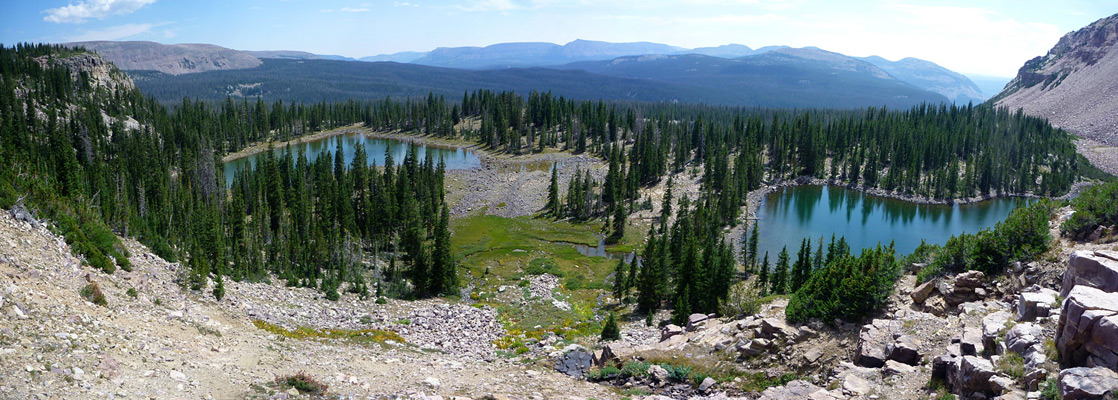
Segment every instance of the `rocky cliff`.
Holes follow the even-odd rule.
[[[174,75],[217,70],[244,69],[256,67],[262,63],[260,59],[246,52],[226,48],[207,44],[182,44],[166,45],[154,42],[134,41],[121,42],[101,41],[65,43],[67,45],[80,46],[97,53],[123,70],[152,70]]]
[[[1114,46],[1118,39],[1118,14],[1099,20],[1084,28],[1067,34],[1045,55],[1031,59],[1020,69],[1016,78],[998,95],[992,100],[995,104],[1013,109],[1020,109],[1029,114],[1046,117],[1055,125],[1075,133],[1113,146],[1118,144],[1118,52]]]

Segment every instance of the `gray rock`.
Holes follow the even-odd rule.
[[[1098,367],[1093,368],[1079,367],[1061,370],[1059,376],[1059,391],[1063,400],[1098,399],[1104,399],[1108,392],[1113,393],[1118,392],[1118,373],[1110,369]]]
[[[686,331],[693,331],[697,328],[699,324],[708,320],[709,316],[705,314],[697,313],[692,314],[688,317],[688,321],[686,325]]]
[[[1047,378],[1047,371],[1042,368],[1037,368],[1029,370],[1024,377],[1026,388],[1031,391],[1035,391],[1040,389],[1040,384],[1044,382]]]
[[[910,295],[913,301],[918,304],[923,304],[928,297],[932,294],[935,289],[935,283],[933,279],[932,281],[928,281],[915,287]]]
[[[683,333],[683,329],[675,324],[670,324],[661,329],[661,334],[660,341],[662,342],[667,340],[672,337]]]
[[[427,388],[433,390],[438,390],[441,386],[441,381],[434,377],[426,377],[421,383],[421,385]]]
[[[698,388],[699,391],[704,393],[710,390],[716,383],[714,379],[707,376],[700,384]]]
[[[817,346],[806,351],[803,356],[807,363],[814,363],[820,359],[823,353],[823,349]]]
[[[589,370],[592,364],[592,355],[584,351],[577,350],[566,353],[558,359],[554,368],[559,372],[575,378],[583,378]]]
[[[972,270],[956,275],[954,282],[954,286],[957,288],[979,288],[984,285],[985,275],[980,271],[974,271]]]
[[[982,322],[983,340],[984,347],[989,348],[998,349],[997,342],[1001,336],[1002,332],[1012,315],[1010,312],[1002,310],[990,314],[983,318]]]
[[[26,222],[36,229],[40,227],[39,223],[34,217],[24,206],[20,204],[15,204],[12,208],[10,212],[13,218],[19,221]]]
[[[824,389],[801,380],[797,380],[780,387],[771,387],[765,390],[757,400],[801,400],[805,399],[812,400],[831,400],[839,398]]]
[[[1118,293],[1106,293],[1094,287],[1079,285],[1073,288],[1063,303],[1055,339],[1061,365],[1094,367],[1101,366],[1118,370]]]
[[[965,327],[962,335],[959,339],[960,348],[963,355],[979,355],[985,353],[985,347],[983,343],[983,338],[982,331],[976,328]]]
[[[1017,297],[1017,308],[1016,321],[1030,321],[1034,320],[1038,317],[1048,317],[1050,305],[1056,301],[1057,291],[1045,288],[1035,292],[1019,293]]]
[[[667,370],[660,366],[655,364],[650,366],[648,370],[649,375],[655,382],[664,383],[670,379],[670,375]]]
[[[1012,327],[1006,334],[1005,342],[1008,349],[1024,356],[1032,352],[1031,349],[1042,341],[1044,337],[1043,329],[1039,326],[1029,323],[1021,323]]]
[[[900,335],[888,347],[889,354],[888,359],[893,360],[910,365],[917,365],[923,357],[919,350],[919,345],[917,339],[911,335]]]
[[[1076,251],[1069,257],[1061,288],[1060,295],[1066,298],[1075,286],[1082,285],[1096,288],[1106,292],[1118,292],[1118,253],[1103,251]]]
[[[857,352],[855,358],[855,364],[866,367],[877,368],[882,367],[890,354],[889,347],[894,341],[893,333],[899,329],[899,322],[894,320],[876,319],[869,324],[864,325],[859,334],[859,342]]]
[[[860,396],[868,394],[872,388],[872,384],[867,380],[855,374],[849,374],[844,378],[842,386],[844,393],[855,396]]]
[[[991,391],[998,394],[1010,392],[1015,389],[1015,382],[1011,379],[1004,376],[998,375],[990,378],[989,385]]]
[[[911,373],[916,371],[916,367],[901,363],[894,360],[887,360],[884,367],[881,371],[886,375],[897,375]]]
[[[947,374],[947,384],[953,388],[952,392],[957,394],[964,398],[976,393],[982,393],[989,394],[993,391],[990,385],[990,380],[995,376],[995,369],[990,361],[974,356],[967,355],[959,358],[958,367],[953,373],[949,370]]]

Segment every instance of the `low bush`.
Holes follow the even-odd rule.
[[[762,295],[761,290],[753,285],[743,281],[731,287],[726,300],[721,303],[719,311],[721,315],[733,317],[753,315],[759,313],[762,303]]]
[[[277,377],[275,381],[278,385],[293,388],[302,393],[312,394],[316,394],[320,395],[326,392],[328,386],[318,381],[310,375],[303,371],[301,371],[296,374],[282,377]]]
[[[107,301],[98,284],[91,281],[80,290],[81,297],[90,302],[102,306],[107,306]]]
[[[558,277],[563,277],[564,275],[560,268],[552,259],[543,257],[537,257],[530,261],[528,266],[525,268],[525,272],[530,275],[541,275],[546,273],[554,275]]]
[[[611,312],[608,317],[608,318],[603,326],[600,337],[602,341],[619,340],[620,338],[620,332],[618,324],[616,320],[615,314]]]
[[[886,302],[900,273],[899,263],[892,246],[886,248],[878,247],[864,249],[860,256],[854,257],[848,251],[844,254],[828,255],[831,261],[811,274],[807,282],[798,290],[790,296],[785,318],[793,322],[800,322],[815,318],[824,321],[832,321],[837,318],[844,319],[855,319],[869,314]]]
[[[1110,226],[1118,224],[1118,200],[1118,182],[1110,182],[1093,186],[1083,191],[1078,197],[1071,201],[1071,205],[1075,212],[1069,219],[1062,224],[1061,231],[1066,235],[1075,239],[1083,239],[1099,226]]]

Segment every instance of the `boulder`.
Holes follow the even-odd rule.
[[[889,346],[893,344],[894,340],[893,333],[899,329],[899,322],[894,320],[876,319],[869,324],[864,325],[859,334],[859,343],[855,359],[855,364],[866,367],[877,368],[882,367],[887,359],[889,359],[890,351]]]
[[[706,321],[710,318],[707,314],[696,313],[692,314],[688,317],[688,321],[686,325],[686,331],[693,331],[702,323]]]
[[[1118,370],[1118,293],[1107,293],[1090,286],[1078,285],[1073,288],[1063,303],[1055,339],[1060,356],[1060,365],[1093,367],[1100,366]]]
[[[662,342],[667,340],[672,337],[683,333],[683,329],[678,326],[673,324],[669,324],[662,328],[661,329],[661,334],[660,341]]]
[[[441,386],[440,380],[434,377],[426,377],[421,383],[421,385],[429,389],[434,390],[438,390]]]
[[[592,366],[592,354],[582,351],[575,350],[568,353],[560,357],[555,366],[555,370],[559,372],[575,378],[583,378]]]
[[[1031,391],[1035,391],[1040,389],[1040,385],[1047,379],[1047,371],[1042,368],[1036,368],[1028,371],[1024,377],[1026,389]]]
[[[956,275],[954,282],[954,286],[957,288],[979,288],[984,285],[985,275],[980,271],[972,270]]]
[[[787,383],[786,385],[777,387],[771,387],[762,392],[758,400],[832,400],[840,398],[824,389],[802,380],[796,380]]]
[[[710,377],[705,377],[698,387],[698,391],[705,393],[711,389],[716,383],[714,379]]]
[[[670,375],[668,371],[659,365],[655,365],[650,366],[648,370],[649,376],[656,382],[661,383],[665,383],[669,381]]]
[[[855,374],[848,374],[843,380],[842,386],[845,393],[854,396],[861,396],[869,394],[872,388],[872,384],[867,380]]]
[[[10,213],[15,220],[26,222],[36,229],[40,227],[39,223],[34,217],[24,206],[20,204],[15,204],[10,211]]]
[[[985,347],[983,343],[983,336],[982,331],[977,328],[969,327],[965,327],[962,333],[962,336],[955,339],[960,345],[960,349],[963,355],[982,355],[985,351]]]
[[[1064,400],[1097,399],[1104,399],[1108,392],[1113,393],[1118,392],[1118,373],[1110,369],[1098,367],[1093,368],[1080,367],[1061,370],[1058,383],[1060,396]]]
[[[993,364],[989,361],[980,357],[967,355],[960,358],[957,364],[957,368],[953,371],[949,368],[947,374],[947,384],[953,389],[952,393],[958,394],[961,398],[966,398],[975,393],[981,393],[990,394],[994,392],[990,384],[990,380],[995,376],[995,370]]]
[[[922,360],[922,355],[919,350],[919,345],[917,339],[911,335],[899,335],[888,347],[889,355],[887,359],[910,365],[916,365]]]
[[[883,369],[882,370],[883,374],[887,376],[911,373],[917,371],[916,367],[901,363],[894,360],[887,360]]]
[[[1008,349],[1024,356],[1034,351],[1034,346],[1040,343],[1044,337],[1044,333],[1041,327],[1031,323],[1022,323],[1014,326],[1006,332],[1005,342]]]
[[[923,304],[928,297],[932,294],[935,289],[935,281],[928,281],[915,287],[910,295],[913,301],[918,304]]]
[[[808,350],[803,354],[804,359],[808,364],[814,363],[820,359],[823,354],[823,348],[816,346]]]
[[[1058,293],[1050,289],[1045,288],[1035,292],[1019,293],[1017,296],[1017,306],[1016,321],[1032,321],[1039,317],[1049,317],[1050,305],[1056,302],[1056,297]]]
[[[1012,315],[1010,312],[1004,310],[991,313],[984,317],[982,321],[983,342],[984,348],[998,349],[997,343],[1005,327]]]
[[[1093,287],[1106,292],[1118,292],[1118,253],[1103,251],[1076,251],[1069,258],[1063,280],[1060,295],[1066,298],[1074,287],[1078,285]]]
[[[779,337],[785,338],[790,337],[795,337],[799,333],[798,329],[793,328],[780,319],[774,318],[766,318],[761,320],[759,327],[759,332],[758,336],[769,339],[773,339]]]

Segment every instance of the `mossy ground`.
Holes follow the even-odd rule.
[[[537,337],[549,331],[568,339],[599,334],[601,326],[598,316],[604,294],[609,293],[610,285],[606,280],[616,269],[619,260],[581,255],[573,244],[597,246],[605,223],[599,220],[580,223],[536,217],[508,218],[490,215],[471,215],[452,221],[452,241],[458,257],[462,282],[472,284],[471,299],[497,308],[511,336],[528,338]],[[564,310],[546,302],[531,303],[527,306],[505,301],[498,288],[505,286],[507,290],[527,291],[530,264],[543,268],[560,277],[561,286],[554,291],[556,298],[571,305],[570,310]],[[618,242],[607,246],[609,251],[630,251],[642,246],[644,238],[642,226],[629,226],[626,235]],[[498,343],[503,348],[515,348],[520,344],[518,340],[508,338],[507,343]]]

